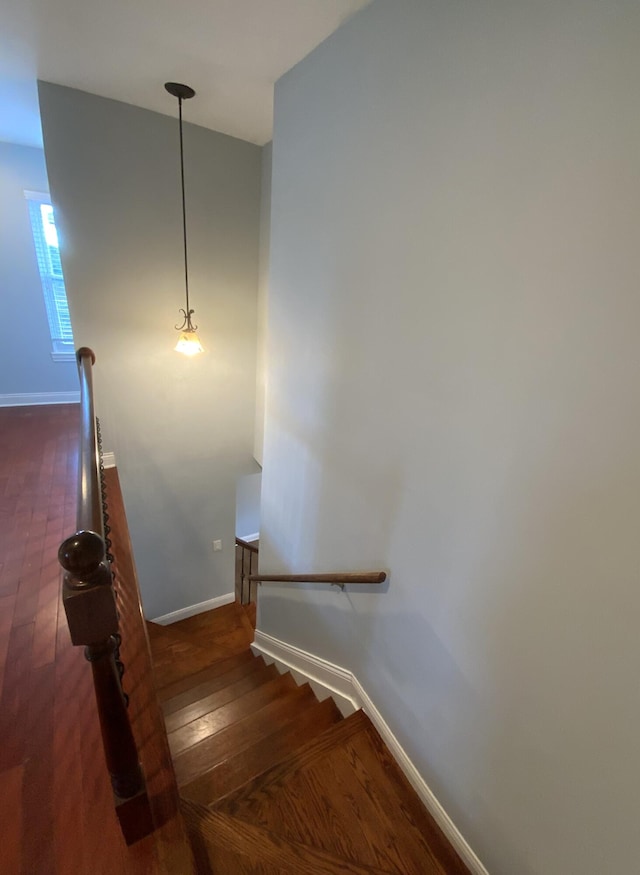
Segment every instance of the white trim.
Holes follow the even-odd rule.
[[[320,700],[332,695],[344,717],[361,707],[361,703],[354,694],[353,677],[352,672],[292,646],[256,629],[252,649],[264,657],[267,662],[274,662],[283,671],[292,671],[296,680],[304,682],[308,681]]]
[[[76,355],[74,351],[68,352],[52,351],[50,354],[53,361],[58,362],[76,362]]]
[[[151,622],[161,625],[168,625],[196,615],[231,603],[235,601],[235,593],[233,592],[204,601],[152,619]]]
[[[37,405],[63,404],[76,403],[80,402],[80,391],[73,391],[71,392],[33,393],[17,394],[0,394],[0,407],[26,406]]]
[[[260,533],[256,532],[248,535],[238,535],[237,537],[249,543],[257,541],[260,537]]]
[[[28,190],[24,190],[24,195],[25,199],[36,202],[47,204],[51,204],[51,198],[50,193],[46,192],[40,192]]]
[[[278,668],[284,671],[289,670],[310,682],[318,696],[316,687],[324,688],[324,697],[332,694],[341,711],[347,702],[347,712],[362,708],[376,728],[394,757],[399,766],[427,809],[473,875],[489,875],[487,870],[462,835],[418,771],[365,690],[352,672],[284,642],[256,629],[252,650],[275,662]]]
[[[115,458],[115,454],[112,452],[103,452],[102,456],[103,466],[105,469],[117,467]]]

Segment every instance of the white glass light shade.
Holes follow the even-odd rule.
[[[203,352],[204,350],[195,331],[196,330],[183,330],[180,334],[179,338],[175,347],[174,350],[188,356],[193,356]]]

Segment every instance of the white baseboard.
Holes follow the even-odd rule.
[[[196,615],[231,603],[235,601],[235,593],[233,592],[199,603],[189,606],[153,619],[150,621],[160,625],[168,625]]]
[[[486,869],[464,838],[418,771],[365,690],[352,672],[284,642],[256,629],[252,650],[261,655],[269,662],[273,661],[281,671],[290,670],[299,682],[302,678],[309,682],[319,698],[333,697],[344,715],[360,708],[367,714],[426,808],[449,840],[472,875],[489,875]]]
[[[113,452],[103,452],[102,458],[103,462],[104,469],[111,468],[115,468],[116,466],[115,456]]]
[[[80,399],[80,391],[73,391],[71,392],[35,393],[15,394],[0,394],[0,407],[62,404],[79,403]]]
[[[359,699],[354,695],[353,674],[347,670],[281,641],[256,629],[252,649],[264,657],[268,663],[273,662],[283,671],[291,670],[297,682],[308,682],[320,700],[332,696],[343,716],[347,716],[362,707]]]
[[[260,536],[260,532],[256,532],[248,535],[236,536],[243,540],[250,543],[259,540]]]

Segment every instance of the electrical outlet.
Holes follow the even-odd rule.
[[[222,549],[222,541],[220,540],[214,540],[213,543],[213,550],[216,551],[221,551]]]

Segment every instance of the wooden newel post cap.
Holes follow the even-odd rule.
[[[110,568],[105,561],[105,545],[101,535],[92,531],[79,531],[65,540],[59,548],[58,558],[65,572],[63,591],[63,602],[72,643],[76,645],[94,645],[107,639],[118,632],[118,618]]]
[[[94,365],[96,360],[95,354],[91,348],[85,347],[80,347],[76,352],[76,358],[79,363],[84,356],[90,356],[92,365]]]
[[[105,556],[105,546],[102,537],[95,532],[84,530],[76,533],[65,540],[61,545],[58,551],[58,558],[61,565],[67,572],[75,578],[83,579],[95,572]]]

